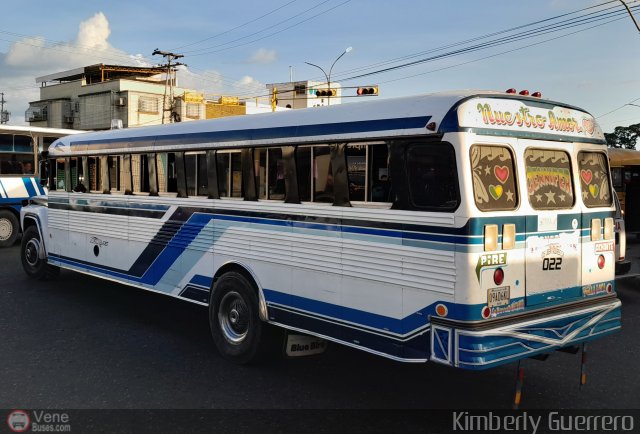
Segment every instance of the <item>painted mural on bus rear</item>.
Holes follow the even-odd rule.
[[[32,205],[22,209],[24,269],[32,277],[43,278],[58,266],[208,306],[213,340],[221,355],[240,364],[252,361],[264,351],[270,334],[278,328],[335,342],[403,362],[436,362],[463,369],[483,369],[580,345],[606,336],[621,328],[620,302],[615,293],[613,205],[604,137],[594,118],[585,111],[563,103],[507,93],[460,91],[292,111],[78,135],[57,140],[49,149],[49,207]]]

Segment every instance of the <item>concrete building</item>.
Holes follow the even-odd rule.
[[[326,82],[316,81],[298,81],[291,82],[267,84],[266,86],[271,96],[274,97],[274,89],[276,89],[275,96],[277,100],[277,107],[296,109],[329,105],[341,104],[342,89],[340,84],[336,82],[331,82],[331,89],[335,89],[335,95],[325,95],[328,88]]]
[[[97,64],[35,78],[40,85],[40,100],[31,102],[25,114],[25,120],[32,126],[89,130],[111,129],[113,125],[120,125],[125,128],[134,126],[160,124],[164,115],[165,122],[170,122],[170,116],[181,121],[206,119],[206,105],[204,97],[193,91],[179,87],[173,82],[173,102],[169,97],[170,91],[166,84],[164,68],[152,68]]]

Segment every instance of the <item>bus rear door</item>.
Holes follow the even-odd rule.
[[[525,149],[524,158],[528,200],[535,213],[527,217],[526,226],[526,304],[530,306],[563,301],[581,296],[582,263],[581,232],[581,213],[572,180],[572,167],[570,154],[564,150],[556,149],[536,148],[535,142],[519,140]]]

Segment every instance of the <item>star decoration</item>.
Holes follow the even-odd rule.
[[[490,175],[491,171],[490,167],[488,164],[485,169],[485,171],[486,175]]]
[[[536,194],[535,196],[538,202],[541,202],[542,200],[542,195],[540,194]]]
[[[583,190],[582,195],[583,200],[586,200],[588,196],[588,194],[585,190],[584,192]]]
[[[599,179],[600,175],[600,173],[601,172],[597,171],[595,173],[595,178],[598,179]]]
[[[560,201],[564,202],[566,197],[565,194],[563,194],[559,195],[559,197]]]
[[[546,196],[547,196],[547,204],[552,203],[556,203],[555,200],[555,193],[553,192],[548,192],[543,194]]]
[[[513,201],[514,199],[513,200],[514,193],[509,190],[507,192],[506,190],[507,201]]]

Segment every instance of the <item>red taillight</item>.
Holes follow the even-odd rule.
[[[504,272],[502,268],[496,268],[494,272],[493,278],[496,285],[500,285],[503,283],[504,279]]]
[[[542,96],[541,92],[537,91],[531,94],[532,97],[541,98]]]
[[[489,318],[491,314],[491,310],[488,306],[484,306],[481,312],[481,314],[484,319],[488,319]]]
[[[519,92],[520,95],[525,96],[529,96],[529,91],[527,90],[523,90]]]
[[[517,92],[515,88],[510,88],[506,90],[505,93],[510,94],[516,94],[516,92]]]
[[[597,262],[599,269],[603,269],[605,265],[605,259],[604,255],[599,255]]]

